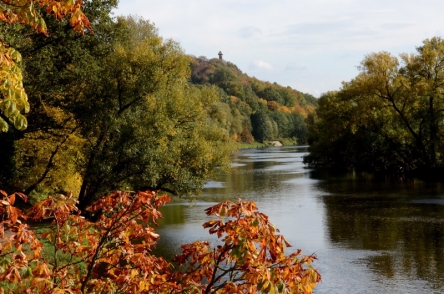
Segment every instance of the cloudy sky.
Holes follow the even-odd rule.
[[[416,47],[421,45],[423,40],[435,36],[444,37],[444,0],[266,0],[120,0],[119,9],[115,11],[115,15],[137,15],[154,22],[161,36],[178,41],[187,54],[214,58],[221,49],[225,59],[235,64],[244,72],[261,80],[278,83],[318,97],[326,91],[340,89],[342,81],[348,81],[358,74],[357,66],[366,54],[379,51],[387,51],[395,55],[404,52],[414,52]]]

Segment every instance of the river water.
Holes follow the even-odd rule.
[[[161,236],[158,249],[166,258],[170,258],[178,252],[180,245],[198,240],[214,240],[201,225],[210,219],[204,214],[204,209],[221,201],[242,199],[255,201],[260,211],[264,212],[293,246],[288,252],[300,247],[305,254],[315,253],[319,259],[313,263],[322,275],[322,281],[316,289],[316,293],[444,293],[444,185],[434,183],[427,183],[417,180],[404,180],[376,179],[372,176],[352,174],[333,176],[311,170],[302,163],[302,158],[307,152],[307,147],[274,147],[272,148],[243,150],[233,157],[233,170],[229,173],[219,175],[205,186],[203,195],[191,208],[188,202],[175,201],[162,209],[164,217],[158,229]]]

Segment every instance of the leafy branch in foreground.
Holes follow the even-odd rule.
[[[0,276],[2,293],[172,293],[310,293],[322,277],[310,264],[316,256],[303,256],[299,250],[288,256],[283,255],[285,248],[290,246],[283,236],[276,234],[278,230],[270,223],[267,216],[259,212],[253,202],[220,203],[207,209],[207,214],[219,217],[203,225],[220,238],[222,243],[212,249],[209,242],[199,241],[182,246],[182,253],[173,260],[179,263],[177,268],[162,258],[154,256],[151,251],[160,237],[152,227],[162,216],[158,208],[171,200],[167,195],[160,196],[153,192],[114,192],[95,202],[88,210],[95,222],[81,216],[72,195],[51,197],[36,204],[27,212],[33,221],[53,221],[47,230],[37,234],[24,223],[26,215],[14,206],[16,196],[26,199],[25,195],[19,193],[8,195],[1,190],[0,211]]]
[[[9,0],[0,0],[0,20],[10,24],[15,23],[22,23],[31,26],[36,32],[48,35],[46,24],[40,13],[40,9],[45,10],[47,14],[53,14],[55,18],[59,20],[68,19],[75,32],[83,34],[86,29],[90,29],[90,24],[88,20],[81,10],[83,6],[82,0]],[[8,130],[8,123],[20,130],[27,128],[27,119],[20,113],[25,113],[29,111],[29,107],[28,98],[23,86],[21,68],[17,65],[21,62],[22,58],[19,52],[0,40],[0,131],[5,132]]]
[[[219,218],[205,223],[203,228],[209,228],[209,234],[216,234],[222,243],[214,248],[207,241],[200,241],[182,246],[182,254],[176,257],[175,260],[186,267],[180,277],[181,281],[190,288],[195,288],[197,293],[255,293],[259,292],[264,293],[310,293],[322,277],[317,270],[310,265],[316,257],[314,255],[306,256],[302,255],[300,249],[288,256],[284,254],[285,248],[291,246],[282,235],[278,235],[279,230],[272,225],[266,215],[258,211],[254,202],[244,202],[240,201],[236,203],[224,202],[206,209],[207,215],[215,216]]]

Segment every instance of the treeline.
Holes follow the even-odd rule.
[[[111,10],[117,6],[117,0],[103,1],[86,1],[83,11],[90,21],[94,33],[88,33],[83,36],[74,32],[68,20],[56,20],[42,12],[49,36],[42,35],[27,25],[0,23],[0,39],[18,50],[22,56],[21,67],[24,85],[31,110],[26,116],[10,107],[7,97],[1,97],[0,118],[2,124],[0,135],[0,186],[9,191],[22,191],[37,200],[53,193],[73,191],[78,197],[81,210],[99,196],[117,189],[141,189],[162,190],[178,195],[196,195],[216,167],[227,167],[236,142],[260,141],[282,137],[297,138],[298,143],[305,143],[307,130],[304,118],[314,110],[317,101],[312,96],[287,88],[248,77],[232,64],[218,59],[194,58],[185,54],[176,41],[163,39],[151,22],[137,17],[112,17]],[[27,120],[30,125],[24,130]]]
[[[219,101],[217,89],[211,86],[196,86],[188,83],[191,61],[174,41],[161,39],[150,22],[134,17],[111,18],[110,14],[118,1],[89,0],[83,7],[82,1],[25,0],[20,2],[2,2],[0,13],[0,265],[0,293],[254,293],[311,293],[322,277],[311,265],[316,255],[302,255],[300,249],[286,256],[284,250],[290,245],[264,214],[259,212],[254,201],[223,202],[204,210],[208,216],[217,218],[202,224],[212,234],[217,233],[219,240],[215,245],[201,240],[181,246],[180,253],[171,262],[151,253],[160,237],[152,226],[162,215],[158,209],[172,199],[160,190],[181,195],[195,193],[215,168],[227,166],[232,148],[227,130],[218,126],[209,115],[211,106]],[[78,38],[91,29],[90,22],[94,24],[95,34]],[[26,209],[27,196],[19,190],[31,195],[33,205]],[[52,34],[47,39],[35,33]],[[108,190],[121,189],[126,191],[116,191],[106,195]],[[40,221],[44,228],[34,229]],[[69,189],[75,193],[61,194]],[[8,194],[4,188],[16,191]],[[24,115],[31,110],[28,120]]]
[[[203,56],[193,59],[191,66],[191,83],[199,85],[213,85],[218,86],[220,101],[211,106],[210,115],[219,125],[228,131],[230,136],[236,141],[249,143],[254,140],[259,141],[282,138],[295,138],[300,145],[306,143],[307,137],[307,130],[305,119],[309,113],[313,112],[317,105],[317,99],[310,95],[302,93],[289,87],[284,87],[274,83],[264,82],[241,72],[237,66],[230,62],[215,58],[210,60]]]
[[[21,52],[24,87],[27,93],[31,110],[27,115],[29,126],[23,131],[19,131],[11,124],[8,132],[0,132],[0,187],[10,191],[22,191],[35,201],[50,194],[73,192],[79,199],[79,207],[84,208],[99,196],[118,189],[129,190],[146,189],[167,191],[177,195],[196,195],[215,168],[228,166],[233,144],[225,129],[214,122],[210,115],[214,106],[220,100],[217,87],[207,85],[196,85],[189,83],[191,58],[187,56],[175,41],[162,39],[151,22],[135,17],[112,17],[111,10],[117,6],[117,0],[104,1],[86,1],[84,11],[92,25],[93,34],[77,35],[72,29],[68,20],[59,21],[43,13],[48,30],[49,38],[24,25],[1,23],[0,39]],[[0,112],[5,120],[10,122],[4,108]]]
[[[309,131],[310,155],[304,160],[310,164],[330,167],[399,173],[418,171],[436,171],[444,168],[444,39],[436,37],[424,41],[422,46],[418,47],[416,53],[401,54],[399,59],[385,51],[367,55],[361,63],[359,75],[349,82],[344,83],[341,90],[327,93],[320,98],[316,115],[311,117]]]

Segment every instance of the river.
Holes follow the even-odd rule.
[[[201,225],[209,219],[204,213],[204,209],[221,201],[242,199],[255,201],[260,211],[264,212],[293,246],[288,251],[299,248],[306,254],[316,253],[318,259],[313,263],[322,275],[322,281],[314,291],[318,293],[444,293],[444,188],[442,184],[428,183],[413,179],[405,180],[376,179],[372,176],[355,174],[332,176],[311,170],[303,164],[302,158],[307,152],[307,147],[275,147],[271,148],[243,150],[233,157],[231,173],[220,174],[205,186],[203,195],[191,208],[188,202],[175,201],[161,209],[165,219],[161,221],[158,231],[162,237],[157,249],[168,259],[178,252],[180,245],[201,239],[214,240]]]

